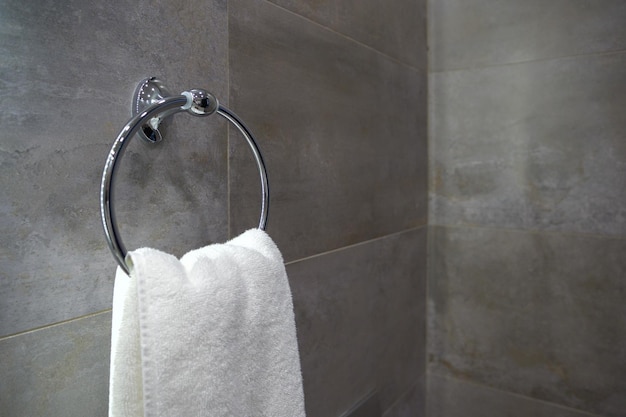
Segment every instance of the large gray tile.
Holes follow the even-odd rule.
[[[567,408],[498,390],[452,378],[444,377],[428,373],[428,417],[594,417],[590,414]]]
[[[0,412],[2,416],[21,417],[105,417],[108,413],[108,393],[111,315],[107,313],[0,340]]]
[[[422,228],[290,264],[287,268],[293,295],[303,375],[307,417],[338,416],[371,391],[377,389],[381,410],[386,410],[420,378],[424,376],[425,318],[425,283],[426,229]]]
[[[296,259],[426,223],[426,116],[425,75],[299,17],[269,3],[250,0],[237,0],[230,3],[230,32],[231,104],[258,137],[268,167],[271,193],[270,230],[287,260]],[[233,234],[253,225],[258,217],[260,194],[256,167],[244,141],[237,136],[231,139],[231,217]]]
[[[429,5],[429,19],[430,65],[432,70],[444,70],[476,67],[557,57],[613,51],[626,49],[626,3],[621,0],[552,0],[548,2],[540,0],[430,0]]]
[[[626,292],[626,240],[583,236],[482,229],[432,227],[430,236],[429,305],[428,332],[429,369],[437,373],[480,382],[491,386],[578,409],[613,417],[623,416],[626,409],[626,332],[626,306],[624,299]]]
[[[626,236],[626,153],[626,120],[621,112],[626,106],[626,53],[597,56],[586,56],[497,67],[431,74],[430,109],[431,218],[434,224],[463,224],[585,232]]]
[[[308,1],[304,0],[269,0],[272,2],[330,28],[417,68],[423,69],[426,64],[426,0],[403,0],[399,1],[375,0],[345,0],[340,2],[329,0]]]
[[[0,3],[0,213],[0,335],[6,335],[110,307],[115,264],[107,248],[100,223],[98,194],[102,168],[114,139],[130,116],[130,102],[136,83],[146,76],[157,75],[163,78],[174,93],[196,86],[205,86],[227,101],[227,38],[226,1],[178,1],[156,4],[146,1],[77,2],[44,2],[31,0],[7,1]],[[122,236],[130,250],[139,246],[154,246],[180,253],[211,241],[227,238],[226,123],[178,115],[164,144],[152,148],[137,141],[132,142],[119,170],[116,204]]]

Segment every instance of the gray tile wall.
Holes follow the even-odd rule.
[[[131,95],[137,82],[148,75],[160,75],[174,92],[197,86],[208,88],[240,115],[258,137],[268,166],[273,199],[268,230],[285,255],[294,296],[308,416],[340,415],[374,388],[378,390],[381,409],[390,416],[424,416],[424,396],[427,173],[426,168],[426,87],[425,2],[403,1],[392,9],[372,0],[355,14],[328,4],[312,11],[303,3],[232,0],[153,2],[116,0],[104,3],[11,1],[0,4],[0,378],[0,414],[14,416],[105,416],[107,408],[110,309],[115,265],[106,245],[99,220],[98,191],[102,167],[115,135],[128,118]],[[246,144],[219,119],[196,119],[178,115],[169,128],[166,141],[155,148],[133,141],[119,169],[116,200],[121,233],[128,247],[152,246],[180,255],[193,248],[226,239],[258,223],[258,180]]]
[[[622,114],[625,106],[626,12],[623,1],[556,1],[434,0],[429,3],[430,72],[429,77],[430,250],[429,261],[428,328],[429,416],[574,415],[622,416],[626,414],[626,388],[622,376],[626,366],[626,341],[623,337],[626,266],[622,260],[626,242],[626,225],[624,184],[626,180],[626,120]]]

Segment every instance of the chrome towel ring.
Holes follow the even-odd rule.
[[[125,260],[127,251],[119,235],[113,203],[115,174],[115,169],[122,157],[128,143],[133,136],[138,133],[143,139],[151,143],[156,143],[163,139],[158,128],[163,119],[174,114],[185,111],[195,116],[206,116],[216,113],[223,117],[236,127],[245,138],[253,154],[258,167],[261,183],[261,214],[258,228],[265,231],[269,207],[269,187],[266,169],[262,156],[254,138],[251,133],[237,115],[227,108],[221,105],[213,95],[202,89],[194,89],[184,92],[177,96],[171,96],[161,81],[154,77],[143,79],[136,89],[133,99],[133,116],[120,131],[109,153],[103,171],[100,192],[100,208],[102,221],[107,242],[117,263],[129,275],[129,270]]]

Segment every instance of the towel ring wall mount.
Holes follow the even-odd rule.
[[[103,227],[108,245],[118,265],[129,275],[129,270],[125,260],[127,251],[119,235],[113,203],[114,194],[115,170],[131,138],[137,133],[143,140],[153,144],[160,142],[163,138],[163,133],[159,129],[166,118],[180,112],[185,111],[194,116],[200,117],[217,114],[223,117],[236,127],[246,140],[254,156],[259,172],[261,183],[261,213],[258,228],[265,231],[269,207],[269,187],[266,168],[262,156],[252,133],[235,113],[220,104],[215,96],[203,89],[192,89],[177,96],[171,95],[161,80],[154,76],[143,80],[139,83],[133,95],[132,112],[133,116],[122,129],[115,140],[107,158],[103,171],[100,192],[100,208]]]

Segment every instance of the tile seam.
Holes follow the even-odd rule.
[[[609,51],[596,52],[557,56],[508,62],[462,67],[443,69],[434,69],[430,67],[430,63],[432,60],[432,53],[430,49],[428,54],[429,58],[427,61],[429,65],[427,70],[428,74],[441,74],[457,72],[470,71],[491,68],[505,67],[525,64],[547,62],[575,58],[599,56],[605,56],[626,54],[626,49],[620,49]]]
[[[372,243],[403,234],[429,228],[427,224],[405,229],[349,245],[316,254],[306,257],[284,263],[286,266],[309,260],[331,254]],[[35,332],[85,319],[112,312],[111,308],[103,310],[48,324],[41,326],[18,332],[2,336],[0,336],[0,342],[5,340]]]
[[[382,411],[382,417],[386,417],[390,411],[404,399],[407,398],[411,391],[412,390],[418,386],[419,382],[419,378],[417,378],[410,382],[408,388],[403,391],[390,406],[386,407],[388,408]]]
[[[227,123],[226,148],[226,172],[227,212],[227,228],[226,233],[229,241],[232,237],[231,200],[231,165],[230,156],[231,132],[230,123]],[[227,83],[226,89],[228,105],[232,107],[231,98],[230,52],[230,1],[226,1],[226,85]]]
[[[466,224],[449,224],[431,223],[427,226],[436,227],[440,227],[454,229],[483,229],[493,231],[501,231],[519,233],[553,235],[558,235],[564,237],[572,237],[589,238],[613,240],[622,241],[626,241],[626,236],[599,234],[601,233],[591,233],[572,231],[564,231],[540,229],[531,228],[527,229],[515,227],[502,227]]]
[[[456,378],[451,376],[432,371],[428,371],[428,374],[439,378],[457,381],[494,392],[499,392],[529,401],[531,401],[568,411],[574,412],[582,416],[591,417],[603,417],[605,416],[574,408],[560,404],[514,392],[493,387],[477,381]]]
[[[422,225],[413,227],[405,229],[391,233],[379,236],[369,239],[348,245],[340,247],[308,256],[287,262],[285,262],[285,266],[287,266],[306,261],[316,258],[354,248],[372,243],[378,241],[382,240],[403,234],[408,233],[422,229],[426,229],[428,227],[427,223]]]
[[[417,73],[423,73],[427,74],[429,72],[428,65],[421,69],[413,66],[397,58],[391,56],[377,49],[358,40],[314,20],[274,3],[270,0],[263,0],[268,4],[292,15],[296,17],[304,20],[326,31],[334,34],[349,41],[374,52],[384,57]],[[427,48],[426,51],[428,53]]]
[[[47,329],[68,324],[85,319],[92,318],[96,316],[110,313],[113,309],[107,309],[103,310],[64,320],[57,322],[44,325],[26,330],[6,335],[0,336],[0,343],[6,340],[14,338]]]

